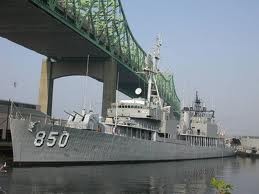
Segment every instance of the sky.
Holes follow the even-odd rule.
[[[215,1],[201,0],[166,0],[160,1],[140,0],[122,0],[123,6],[131,31],[145,51],[149,51],[153,45],[157,34],[162,34],[163,44],[161,50],[161,58],[160,69],[172,72],[174,76],[178,95],[184,105],[190,105],[197,89],[207,106],[216,110],[216,119],[220,126],[226,129],[227,133],[237,135],[259,135],[259,32],[259,0],[219,0]],[[0,37],[0,99],[9,99],[36,104],[38,103],[39,81],[43,56]],[[87,102],[95,111],[100,112],[102,96],[102,84],[90,78],[86,79],[78,76],[56,79],[54,86],[53,114],[57,117],[65,117],[64,111],[80,110],[85,97]],[[82,89],[85,85],[87,81],[87,90],[92,92],[85,95]],[[13,82],[17,82],[17,88],[13,87]]]

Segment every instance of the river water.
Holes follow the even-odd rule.
[[[125,193],[125,194],[136,193],[142,194],[149,193],[168,193],[205,194],[214,194],[215,190],[210,185],[210,181],[212,177],[216,177],[234,185],[234,189],[232,193],[243,194],[255,194],[259,193],[259,160],[247,158],[234,158],[198,160],[158,163],[131,164],[102,165],[59,167],[40,167],[22,168],[8,167],[6,173],[0,173],[0,193],[10,193],[17,194],[21,193],[28,194],[48,193],[52,194],[56,193],[60,194],[67,193],[79,194],[84,193],[98,193],[102,194]]]

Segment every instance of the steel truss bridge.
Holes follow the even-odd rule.
[[[146,65],[145,60],[147,54],[136,41],[130,29],[120,0],[5,0],[1,4],[6,4],[7,8],[1,5],[0,12],[0,24],[6,24],[0,27],[0,33],[5,37],[15,42],[42,54],[46,56],[59,59],[67,56],[80,57],[84,55],[85,49],[91,50],[96,55],[109,56],[116,60],[125,71],[134,75],[134,79],[140,79],[147,86],[147,81],[144,75],[136,73],[142,71]],[[175,114],[179,119],[180,109],[180,101],[176,93],[174,82],[173,75],[161,73],[157,75],[157,83],[161,97],[174,109]],[[56,34],[60,33],[55,40],[48,41],[43,34],[39,34],[49,30]],[[65,41],[74,46],[73,51],[65,51],[62,53],[60,51],[66,49],[58,45]],[[61,31],[65,28],[77,33],[78,37],[73,39],[71,35],[62,35]],[[127,88],[121,88],[118,89],[129,96],[134,97],[134,93]],[[18,17],[10,16],[6,16],[7,9],[12,9]],[[17,35],[17,29],[31,33],[31,40],[28,34]],[[52,17],[43,22],[42,12]],[[20,23],[26,19],[31,21],[27,24],[19,27]],[[59,28],[55,28],[51,20],[57,21]],[[43,39],[40,43],[37,39]],[[69,30],[64,30],[64,34],[68,31]],[[46,42],[45,47],[41,46]],[[33,40],[34,36],[39,36]],[[7,22],[10,18],[10,24]],[[85,43],[84,40],[91,43]],[[36,29],[30,29],[35,27]]]

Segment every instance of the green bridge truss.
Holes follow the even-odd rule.
[[[147,83],[146,78],[142,75],[136,73],[142,71],[145,65],[145,59],[147,55],[146,53],[137,42],[132,33],[127,22],[120,0],[30,0],[35,4],[40,7],[77,32],[115,59],[121,64],[125,66],[128,70],[133,72]],[[180,110],[180,101],[176,93],[172,75],[166,75],[161,73],[157,75],[157,82],[159,90],[161,96],[167,103],[173,107],[175,115],[179,118]]]

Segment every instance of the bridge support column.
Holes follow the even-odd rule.
[[[40,84],[39,99],[39,103],[41,107],[41,111],[51,116],[52,112],[52,108],[53,92],[53,88],[54,80],[52,77],[52,69],[53,65],[49,58],[48,59],[44,59],[42,63],[41,75]]]
[[[117,75],[117,63],[114,59],[110,58],[104,63],[103,68],[103,91],[102,110],[102,116],[104,119],[107,115],[107,110],[110,106],[111,108],[111,103],[114,103],[116,99],[116,95]]]

